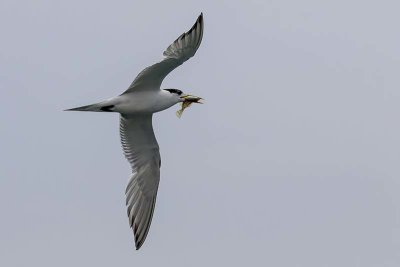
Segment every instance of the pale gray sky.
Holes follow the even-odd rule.
[[[256,1],[52,1],[48,0],[26,1],[1,0],[0,5],[0,119],[0,211],[0,266],[22,266],[209,266],[400,267],[400,129],[399,124],[400,104],[399,1],[311,1],[280,0]],[[67,113],[63,109],[91,103],[122,93],[141,69],[160,59],[163,50],[179,35],[190,28],[201,11],[205,12],[205,32],[202,44],[196,56],[168,76],[162,87],[172,87],[204,97],[207,104],[191,107],[177,120],[174,107],[157,115],[154,124],[163,160],[157,205],[148,238],[140,251],[136,251],[126,215],[124,191],[131,170],[123,156],[119,141],[117,114]]]

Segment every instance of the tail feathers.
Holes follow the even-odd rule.
[[[112,112],[114,107],[114,105],[110,105],[109,103],[100,102],[102,103],[98,103],[90,105],[83,106],[65,110],[66,111],[84,111],[101,112]]]

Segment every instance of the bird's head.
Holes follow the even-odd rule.
[[[204,104],[200,101],[203,100],[201,97],[199,97],[192,95],[183,93],[181,90],[177,89],[163,89],[169,92],[175,97],[176,97],[177,103],[181,103],[181,109],[176,112],[178,113],[176,113],[178,117],[181,117],[183,111],[193,103]]]

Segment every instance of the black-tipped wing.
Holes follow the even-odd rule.
[[[145,240],[150,227],[155,205],[160,175],[160,166],[161,162],[159,148],[152,127],[152,114],[134,115],[121,115],[120,120],[120,133],[122,146],[125,156],[131,165],[132,169],[132,175],[128,183],[126,190],[126,203],[130,226],[133,229],[136,249],[140,248]]]
[[[184,33],[180,36],[165,50],[163,54],[166,57],[161,61],[153,65],[148,67],[141,71],[124,94],[140,88],[147,89],[159,89],[164,78],[174,69],[182,64],[190,58],[194,56],[202,41],[203,31],[204,26],[203,21],[203,14],[201,14],[193,26],[188,32]]]

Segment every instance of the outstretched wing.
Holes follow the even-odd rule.
[[[139,88],[156,90],[159,89],[164,78],[174,69],[182,64],[190,58],[194,56],[201,43],[203,34],[203,14],[201,13],[194,25],[188,32],[184,33],[180,36],[165,50],[163,54],[166,57],[161,61],[153,65],[146,68],[138,74],[138,75],[127,90],[123,94],[130,92]]]
[[[131,165],[132,169],[132,175],[128,183],[126,190],[126,203],[130,226],[133,229],[136,249],[140,248],[145,240],[149,230],[155,205],[160,175],[160,169],[161,161],[158,144],[155,137],[152,126],[152,114],[130,115],[125,115],[121,114],[120,121],[120,133],[122,146],[125,156]]]

